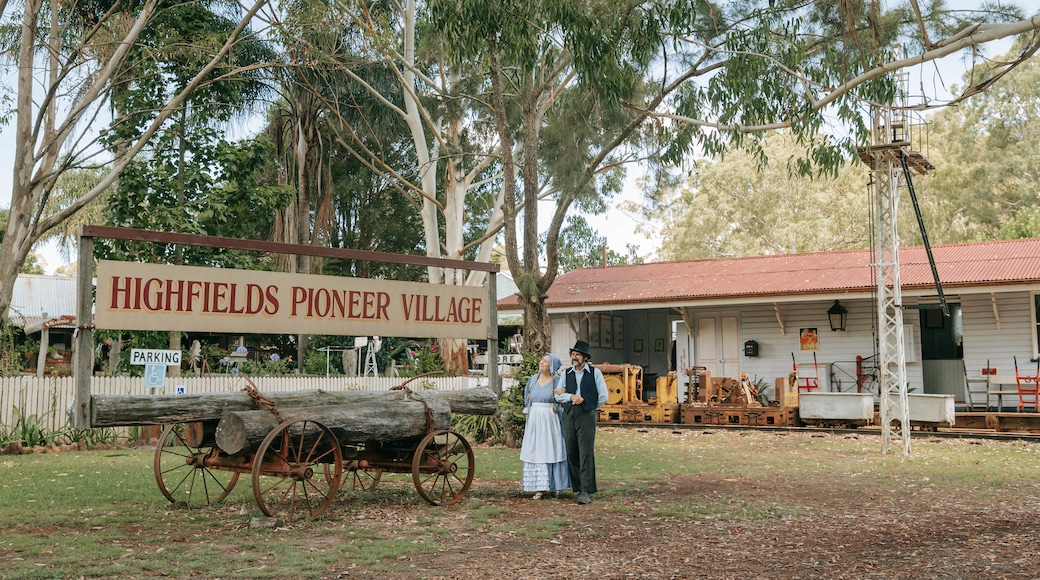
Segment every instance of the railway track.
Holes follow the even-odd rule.
[[[1040,441],[1040,413],[972,413],[956,413],[955,426],[949,427],[915,423],[911,431],[913,438],[931,437],[942,438],[969,438],[974,439]],[[599,427],[610,427],[614,426],[630,429],[640,429],[671,430],[677,432],[697,430],[732,430],[741,431],[748,430],[772,432],[850,434],[882,436],[882,430],[876,426],[864,426],[852,428],[796,425],[792,426],[773,426],[738,424],[733,425],[715,424],[653,423],[639,422],[601,422]]]

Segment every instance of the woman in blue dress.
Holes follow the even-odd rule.
[[[543,356],[539,363],[539,373],[530,378],[525,388],[525,411],[527,415],[520,458],[523,463],[522,480],[522,491],[535,492],[533,499],[540,499],[544,492],[554,492],[571,487],[560,416],[555,409],[553,395],[555,376],[561,365],[561,360],[555,355],[550,353]]]

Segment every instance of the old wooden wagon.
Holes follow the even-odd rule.
[[[288,518],[319,516],[327,510],[344,484],[352,491],[372,489],[385,473],[410,473],[417,492],[434,506],[459,502],[470,488],[474,474],[474,456],[470,442],[450,428],[452,410],[473,414],[494,414],[498,399],[488,387],[456,391],[412,391],[406,388],[389,391],[309,391],[263,395],[251,384],[243,392],[180,396],[101,396],[93,398],[92,415],[95,425],[144,424],[165,424],[154,451],[154,475],[160,491],[169,501],[192,508],[225,500],[243,474],[249,475],[256,504],[265,515]]]

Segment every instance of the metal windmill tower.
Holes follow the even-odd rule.
[[[872,145],[859,149],[859,157],[871,170],[875,210],[874,251],[878,321],[878,376],[881,426],[883,435],[883,452],[888,453],[894,443],[900,445],[905,456],[910,452],[910,428],[904,343],[903,309],[900,278],[898,222],[897,218],[900,194],[904,187],[909,190],[934,275],[935,268],[913,187],[911,170],[923,175],[934,168],[920,152],[915,150],[911,138],[912,129],[906,103],[908,74],[904,72],[896,79],[899,92],[894,106],[874,108],[872,124]]]

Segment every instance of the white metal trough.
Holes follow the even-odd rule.
[[[803,393],[799,395],[799,416],[802,421],[810,424],[829,423],[846,423],[850,425],[868,425],[873,422],[874,414],[873,394],[867,393],[819,392],[821,393]]]
[[[955,396],[946,394],[907,394],[911,426],[917,423],[935,424],[937,426],[949,427],[955,424]],[[891,395],[890,400],[892,405],[893,417],[901,416],[898,397]]]

